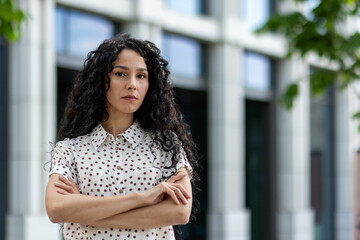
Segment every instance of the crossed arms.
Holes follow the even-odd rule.
[[[48,215],[51,221],[55,223],[71,222],[98,227],[115,228],[146,229],[174,225],[186,224],[189,220],[192,204],[191,185],[186,168],[182,168],[166,182],[163,182],[156,186],[142,193],[135,193],[119,196],[97,197],[80,194],[76,185],[72,182],[70,178],[66,179],[58,174],[52,174],[47,185],[45,202]]]

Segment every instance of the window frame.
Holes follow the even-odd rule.
[[[274,100],[275,94],[276,72],[276,61],[273,57],[254,51],[247,50],[243,50],[241,53],[243,58],[242,64],[243,68],[242,78],[243,80],[242,85],[244,89],[245,98],[251,100],[261,101],[266,102],[272,101],[273,98]],[[248,53],[253,54],[260,55],[266,57],[269,61],[269,75],[270,73],[269,80],[269,88],[266,90],[261,90],[257,89],[249,88],[246,86],[245,65],[245,57]]]
[[[189,39],[198,43],[200,48],[200,58],[199,56],[200,64],[200,77],[190,77],[184,76],[177,74],[170,69],[169,69],[171,73],[170,77],[173,82],[174,87],[177,87],[186,89],[199,90],[201,90],[199,91],[206,90],[207,83],[206,85],[207,64],[206,59],[207,61],[207,48],[205,44],[201,42],[196,39],[185,36],[175,33],[164,31],[162,34],[162,45],[161,47],[162,55],[166,60],[170,62],[171,60],[171,56],[164,56],[164,36],[167,35],[178,37],[186,39]]]
[[[64,39],[63,40],[65,46],[69,46],[70,44],[69,20],[71,14],[75,12],[86,15],[93,16],[96,18],[101,18],[107,21],[113,25],[113,29],[112,36],[118,33],[121,29],[120,24],[116,22],[112,19],[108,17],[101,14],[97,14],[89,12],[84,10],[80,10],[60,5],[56,5],[56,12],[59,9],[65,12],[63,21],[62,30]],[[56,51],[56,55],[57,65],[66,68],[79,70],[83,67],[83,63],[87,56],[87,55],[84,56],[72,55],[68,48],[65,47],[62,52],[59,52],[57,43],[55,41]],[[55,15],[55,26],[58,27],[57,20],[57,12]],[[95,49],[89,49],[86,54],[90,51]],[[57,29],[55,29],[55,36],[57,33]],[[56,41],[57,37],[56,35],[55,40]]]

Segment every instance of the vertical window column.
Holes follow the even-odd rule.
[[[201,180],[198,187],[202,190],[196,197],[200,203],[196,218],[197,221],[187,225],[181,226],[183,239],[206,239],[206,220],[208,200],[207,195],[207,142],[207,104],[205,88],[206,69],[203,56],[206,49],[201,43],[193,39],[169,33],[163,33],[161,43],[162,56],[169,61],[169,69],[171,73],[170,79],[172,80],[175,87],[175,95],[180,108],[184,116],[184,120],[188,123],[191,128],[191,133],[195,141],[198,145],[199,155],[200,156],[197,160],[204,169],[199,172]]]
[[[331,86],[322,96],[311,99],[310,124],[311,129],[310,134],[310,145],[311,173],[311,205],[315,212],[315,219],[314,240],[334,240],[334,202],[335,198],[334,183],[334,118],[334,90]]]
[[[251,240],[272,240],[276,239],[276,194],[277,190],[276,183],[276,168],[275,145],[276,141],[275,128],[275,109],[274,105],[278,102],[273,97],[273,87],[275,80],[275,62],[267,56],[253,52],[246,51],[241,53],[243,56],[243,83],[245,90],[245,151],[246,183],[246,190],[245,203],[251,214]]]

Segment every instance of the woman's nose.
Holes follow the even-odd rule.
[[[132,75],[131,76],[128,80],[127,87],[127,89],[131,89],[135,90],[136,88],[136,77]]]

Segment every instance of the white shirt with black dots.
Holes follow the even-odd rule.
[[[178,162],[175,167],[170,169],[166,168],[171,165],[171,158],[172,154],[164,151],[156,144],[154,144],[152,136],[148,131],[140,127],[139,123],[135,121],[132,126],[122,133],[115,137],[107,132],[105,130],[100,123],[95,127],[91,133],[71,139],[66,139],[57,143],[53,151],[50,171],[49,175],[56,173],[65,177],[70,176],[77,185],[81,194],[100,197],[107,196],[124,195],[136,192],[143,192],[155,186],[161,181],[171,176],[180,168],[185,167],[190,173],[192,169],[187,160],[183,149],[177,156]],[[82,239],[100,240],[145,239],[175,239],[172,226],[168,226],[154,229],[125,229],[101,228],[75,223],[64,223],[63,232],[65,240]]]

